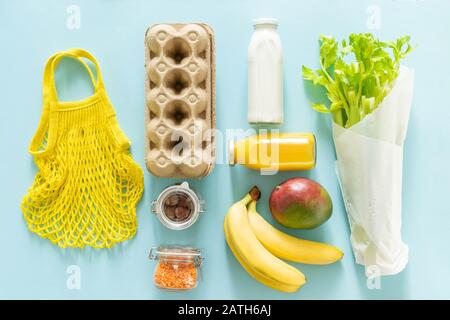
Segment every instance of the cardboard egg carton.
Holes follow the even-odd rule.
[[[146,165],[149,171],[158,177],[177,178],[200,178],[209,174],[215,165],[215,143],[214,139],[215,117],[215,49],[213,30],[205,24],[155,24],[147,30],[145,38],[146,98]]]

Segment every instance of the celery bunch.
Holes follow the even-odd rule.
[[[328,107],[319,103],[314,103],[312,108],[321,113],[331,113],[334,122],[344,127],[348,128],[357,123],[376,108],[390,91],[399,73],[400,62],[412,49],[409,36],[400,37],[396,41],[388,42],[383,42],[377,39],[371,34],[350,34],[348,42],[344,39],[340,45],[333,37],[320,36],[320,69],[315,71],[304,66],[302,68],[304,80],[312,81],[314,85],[319,85],[325,87],[330,104]]]

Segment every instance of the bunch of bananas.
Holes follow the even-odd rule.
[[[243,199],[232,205],[225,216],[224,229],[226,240],[235,257],[246,271],[258,281],[273,289],[285,292],[295,292],[307,282],[304,274],[281,259],[308,264],[331,264],[343,258],[343,252],[336,247],[322,243],[300,239],[289,235],[278,230],[262,218],[256,210],[256,203],[260,196],[259,190],[255,185]]]

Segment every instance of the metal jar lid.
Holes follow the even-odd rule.
[[[190,188],[188,182],[181,182],[183,183],[170,186],[163,190],[156,200],[152,201],[151,208],[152,212],[156,214],[160,222],[169,229],[176,230],[183,230],[189,227],[195,223],[201,213],[205,211],[205,202],[199,198],[195,191]]]
[[[192,261],[196,267],[201,267],[204,259],[200,249],[192,247],[180,246],[159,246],[151,248],[149,255],[149,260],[159,260],[179,262],[188,262]]]

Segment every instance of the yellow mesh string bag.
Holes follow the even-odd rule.
[[[97,248],[107,248],[133,237],[137,230],[136,205],[143,193],[144,181],[142,169],[134,162],[129,152],[130,143],[119,127],[115,114],[104,87],[98,63],[90,53],[81,49],[72,49],[54,54],[46,64],[43,82],[43,111],[39,126],[30,146],[30,151],[39,170],[32,186],[23,199],[21,206],[26,223],[31,231],[63,248],[91,246]],[[61,59],[67,57],[79,61],[87,70],[94,86],[94,94],[82,101],[70,102],[58,101],[54,80],[54,71]],[[90,60],[96,67],[97,79],[84,59]]]

